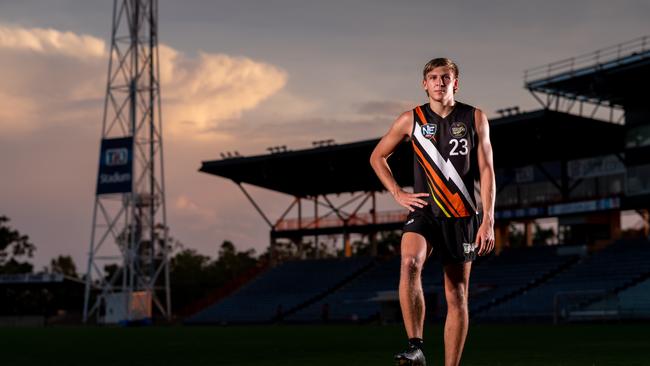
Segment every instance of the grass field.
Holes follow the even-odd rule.
[[[269,365],[392,365],[392,353],[405,346],[405,337],[401,326],[261,326],[193,327],[103,328],[88,327],[58,328],[0,328],[0,365],[179,365]],[[540,325],[472,325],[461,365],[537,366],[599,365],[650,365],[650,324],[630,325],[574,325],[562,326]],[[429,365],[442,365],[442,325],[429,325],[425,335],[425,349]]]

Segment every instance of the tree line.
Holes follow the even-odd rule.
[[[76,299],[62,303],[56,299],[58,291],[55,287],[31,286],[0,285],[0,315],[44,313],[53,313],[60,310],[51,307],[64,306],[72,307],[67,311],[80,312],[82,307],[82,284],[85,280],[85,274],[80,274],[71,255],[60,255],[50,260],[49,265],[36,272],[31,261],[37,248],[28,236],[11,227],[8,216],[0,216],[0,275],[46,273],[58,273],[78,282],[73,286],[74,296],[70,296],[68,288],[65,296]],[[258,265],[263,256],[257,257],[254,249],[239,251],[231,241],[225,241],[219,246],[216,258],[212,258],[190,248],[185,248],[179,241],[173,239],[175,252],[170,259],[170,285],[174,309],[181,309],[234,279],[251,268]],[[107,278],[119,269],[120,263],[105,265],[104,271]]]
[[[277,263],[294,259],[338,257],[343,255],[342,248],[337,249],[322,242],[316,245],[314,241],[276,241],[272,251],[270,246],[263,252],[258,255],[254,249],[238,250],[233,242],[226,240],[216,247],[216,257],[210,257],[184,245],[174,238],[169,238],[167,245],[171,248],[170,267],[170,285],[174,312],[182,311],[207,298],[216,291],[223,287],[233,283],[256,268],[267,268],[272,256]],[[52,312],[57,310],[49,308],[59,306],[68,306],[72,312],[80,312],[82,307],[84,274],[80,273],[71,255],[59,255],[51,259],[48,265],[36,273],[59,273],[74,281],[73,290],[67,289],[64,295],[58,295],[49,288],[0,286],[0,312],[7,313],[7,308],[11,308],[10,313],[29,311],[39,311]],[[34,265],[30,262],[37,248],[28,237],[11,227],[7,216],[0,216],[0,274],[28,274],[35,273]],[[398,254],[400,237],[397,232],[383,232],[378,234],[377,245],[377,253],[380,257]],[[355,255],[370,255],[370,242],[355,241],[353,245]],[[104,275],[109,278],[120,269],[120,262],[104,266]],[[56,296],[68,297],[64,305],[57,301]],[[76,292],[72,296],[69,291]]]

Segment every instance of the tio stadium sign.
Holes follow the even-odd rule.
[[[125,137],[123,138],[103,139],[101,145],[96,195],[115,193],[127,193],[132,191],[133,144],[133,137]]]

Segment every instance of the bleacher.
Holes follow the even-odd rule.
[[[397,291],[399,283],[400,263],[400,257],[398,256],[384,262],[355,279],[342,288],[308,307],[304,308],[286,319],[293,322],[306,322],[321,321],[323,308],[327,304],[330,321],[363,321],[377,316],[380,311],[380,302],[376,299],[379,293],[389,293],[397,302]],[[424,291],[442,287],[441,267],[435,259],[426,261],[422,275]]]
[[[552,246],[506,249],[498,255],[480,258],[474,262],[470,284],[470,316],[475,319],[498,321],[525,320],[535,319],[549,321],[556,316],[558,306],[565,307],[567,311],[581,311],[585,314],[598,313],[599,309],[611,306],[611,298],[615,295],[617,311],[630,317],[650,317],[650,243],[643,241],[619,241],[588,256],[584,246]],[[398,307],[398,293],[400,256],[386,260],[373,259],[367,257],[294,261],[284,263],[268,271],[229,297],[188,318],[187,323],[260,323],[279,321],[294,323],[333,322],[361,322],[380,319],[383,303]],[[431,258],[425,264],[422,277],[424,291],[427,296],[427,319],[440,321],[446,313],[442,269],[437,258]]]
[[[640,283],[624,290],[617,294],[619,316],[622,318],[650,318],[650,278]]]
[[[650,243],[643,241],[619,241],[601,250],[596,252],[545,282],[528,290],[520,295],[486,310],[481,314],[482,318],[497,320],[535,319],[550,320],[555,316],[558,308],[566,306],[569,310],[581,305],[587,306],[599,297],[604,296],[634,281],[640,276],[650,272]]]
[[[500,301],[507,301],[508,298],[529,287],[534,286],[543,279],[573,262],[577,259],[577,255],[557,255],[557,246],[545,246],[541,247],[521,248],[512,249],[507,247],[502,253],[479,265],[473,267],[470,283],[470,313],[478,312]]]
[[[368,257],[356,257],[358,258],[289,261],[270,270],[230,296],[187,319],[186,323],[261,323],[273,321],[292,309],[337,286],[342,282],[371,265],[374,261]]]

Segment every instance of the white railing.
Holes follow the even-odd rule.
[[[622,58],[637,54],[643,54],[650,50],[650,36],[644,36],[636,39],[605,48],[586,54],[558,61],[548,64],[528,69],[524,71],[524,79],[525,83],[561,74],[570,73],[593,65],[597,65],[618,60]]]
[[[343,227],[346,223],[337,216],[331,216],[329,217],[320,217],[316,220],[312,217],[303,217],[300,223],[297,218],[291,219],[284,219],[276,223],[275,230],[281,231],[286,230],[311,229],[320,228]],[[405,221],[408,214],[408,210],[403,209],[399,210],[383,211],[376,213],[374,219],[372,213],[358,213],[347,218],[347,222],[347,226],[360,226],[372,224],[380,224],[401,222]]]

